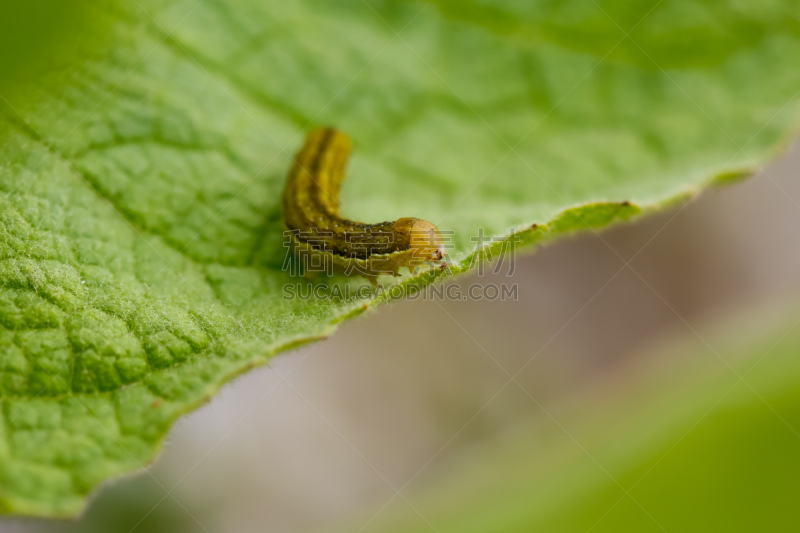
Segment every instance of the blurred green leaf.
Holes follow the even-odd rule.
[[[349,217],[370,222],[417,215],[453,232],[453,272],[466,271],[481,226],[488,236],[505,237],[515,230],[527,244],[575,229],[601,226],[694,194],[715,177],[725,179],[757,167],[787,141],[797,124],[796,92],[800,84],[800,27],[796,2],[539,2],[469,2],[192,0],[72,3],[41,1],[0,3],[0,41],[9,51],[0,62],[0,236],[0,390],[3,434],[0,443],[0,507],[7,512],[66,516],[80,511],[90,490],[104,480],[142,467],[155,457],[173,420],[210,398],[221,384],[281,351],[327,335],[339,323],[388,298],[321,298],[362,283],[357,279],[314,280],[323,290],[310,299],[283,299],[283,285],[299,281],[282,270],[284,256],[279,196],[292,156],[309,126],[332,123],[352,135],[357,149],[343,194],[343,210]],[[434,276],[425,275],[404,283],[430,283]]]
[[[158,481],[146,475],[139,475],[120,483],[111,485],[97,495],[91,506],[77,520],[65,520],[31,521],[30,531],[37,533],[97,533],[145,531],[149,533],[190,533],[197,530],[198,524],[193,518],[215,510],[212,502],[187,508],[183,503],[178,503],[173,497],[165,496],[165,491]]]
[[[364,532],[423,531],[429,522],[438,533],[504,533],[538,531],[578,532],[661,531],[702,532],[798,531],[800,519],[795,503],[800,497],[800,364],[800,322],[796,309],[789,313],[762,310],[706,331],[642,359],[648,366],[569,402],[567,406],[546,409],[531,400],[538,415],[528,426],[506,435],[505,439],[473,448],[439,470],[450,473],[424,484],[424,489],[409,491],[364,528]],[[357,530],[368,520],[367,516],[354,526]],[[753,325],[753,316],[760,316],[759,324]]]

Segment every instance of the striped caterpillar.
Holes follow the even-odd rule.
[[[422,264],[439,263],[445,258],[446,248],[440,232],[433,223],[416,218],[401,218],[397,220],[370,224],[352,221],[341,216],[339,206],[340,190],[348,157],[352,147],[349,136],[333,128],[320,128],[310,132],[291,169],[282,196],[284,223],[299,254],[324,254],[322,258],[347,275],[361,274],[374,284],[378,275],[387,274],[398,276],[400,267],[415,273]]]

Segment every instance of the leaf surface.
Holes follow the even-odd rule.
[[[143,467],[156,456],[174,419],[209,399],[224,382],[284,350],[328,335],[338,324],[392,295],[355,295],[361,279],[296,279],[286,271],[279,196],[292,158],[309,127],[332,123],[354,137],[355,151],[342,199],[343,214],[368,223],[416,215],[452,232],[451,274],[468,270],[478,236],[503,239],[514,233],[526,245],[580,228],[599,227],[692,195],[713,180],[726,180],[756,168],[787,142],[797,125],[800,41],[797,2],[592,2],[316,1],[194,0],[70,3],[35,0],[1,9],[0,45],[11,51],[0,60],[0,399],[0,507],[7,512],[57,516],[78,513],[88,493],[102,481]],[[286,285],[317,286],[311,297],[284,298]],[[427,273],[401,283],[425,285],[437,276]]]

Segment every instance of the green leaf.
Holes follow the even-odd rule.
[[[468,270],[480,227],[488,237],[518,236],[525,245],[577,229],[598,227],[691,196],[716,177],[723,181],[756,168],[787,142],[798,121],[800,30],[796,3],[655,1],[479,2],[180,0],[124,3],[31,1],[0,6],[0,73],[0,255],[0,390],[3,437],[0,441],[0,508],[11,513],[67,516],[80,511],[90,490],[106,479],[141,468],[156,456],[175,418],[208,400],[224,382],[282,351],[328,335],[338,323],[393,295],[335,297],[362,285],[361,279],[298,280],[282,269],[285,260],[279,196],[293,154],[308,127],[332,123],[352,135],[356,149],[343,194],[343,211],[351,218],[372,222],[417,215],[453,232],[452,273]],[[284,299],[284,286],[303,282],[317,287],[311,298]],[[428,284],[441,273],[402,281],[407,284]]]
[[[370,514],[353,525],[366,533],[435,530],[441,533],[505,533],[529,531],[594,532],[724,531],[728,532],[795,531],[800,527],[800,517],[792,504],[800,495],[800,386],[800,315],[797,309],[750,309],[745,316],[671,344],[655,354],[641,354],[647,365],[570,401],[567,406],[535,407],[541,416],[500,438],[474,447],[448,463],[442,476],[420,489],[407,491],[373,521]]]

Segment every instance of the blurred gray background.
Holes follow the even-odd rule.
[[[800,179],[800,148],[796,145],[783,158],[743,183],[707,191],[687,204],[599,233],[584,233],[537,250],[535,254],[517,255],[514,276],[466,276],[458,281],[463,288],[475,282],[518,284],[519,301],[403,302],[388,306],[344,326],[328,340],[284,355],[228,384],[212,402],[178,422],[172,431],[161,458],[147,471],[104,487],[78,522],[0,519],[2,532],[57,531],[326,532],[368,519],[394,496],[423,487],[452,467],[454,458],[468,449],[489,445],[497,436],[530,423],[541,411],[518,387],[506,387],[512,374],[542,406],[552,405],[623,372],[653,347],[732,313],[748,312],[772,301],[796,300],[800,291]]]

